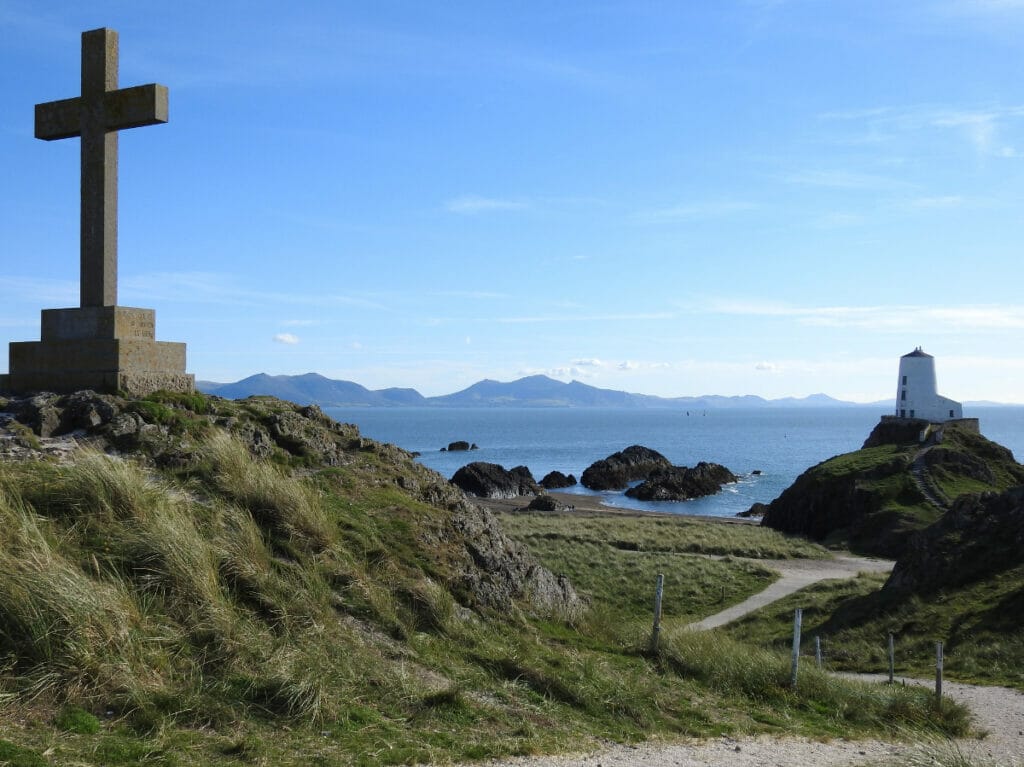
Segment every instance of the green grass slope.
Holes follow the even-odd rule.
[[[354,427],[335,424],[315,410],[264,398],[239,402],[169,395],[140,400],[76,396],[0,403],[15,419],[0,436],[0,598],[0,764],[300,765],[403,764],[574,749],[603,741],[755,731],[856,735],[929,729],[963,733],[966,713],[955,706],[934,710],[925,694],[847,683],[810,673],[792,690],[785,657],[713,636],[682,631],[683,622],[717,611],[720,584],[731,601],[757,589],[769,577],[756,566],[727,561],[705,564],[671,551],[615,550],[606,577],[586,564],[589,543],[566,540],[562,560],[538,544],[538,556],[579,576],[592,603],[581,604],[567,580],[553,575],[489,518],[403,451],[361,438]],[[669,583],[664,641],[656,654],[648,650],[650,575],[656,570],[678,568],[700,587],[687,590],[679,577]],[[750,527],[747,539],[698,544],[728,554],[766,548],[783,557],[816,551]],[[70,455],[47,435],[73,429],[84,449]],[[616,532],[616,538],[641,540],[645,519],[636,519],[636,530]],[[688,549],[682,527],[673,546]]]

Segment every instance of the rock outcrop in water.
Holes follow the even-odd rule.
[[[507,470],[498,464],[483,462],[473,462],[459,469],[451,479],[451,483],[466,492],[476,497],[497,499],[506,498],[513,498],[526,495],[535,495],[541,491],[527,467],[520,466]]]
[[[540,480],[539,484],[544,488],[550,490],[574,486],[579,482],[573,474],[566,475],[559,471],[551,471]]]
[[[623,490],[632,482],[644,479],[657,469],[670,468],[671,462],[657,451],[637,444],[611,455],[592,464],[583,472],[580,481],[585,487],[594,490]]]
[[[625,496],[645,501],[683,501],[702,497],[718,493],[724,484],[734,482],[738,479],[730,470],[720,464],[701,462],[694,467],[676,466],[656,469],[640,484],[627,490]]]

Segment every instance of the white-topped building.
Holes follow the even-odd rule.
[[[934,358],[919,347],[912,352],[902,356],[900,360],[898,386],[896,398],[896,418],[915,418],[938,422],[963,418],[961,403],[941,396],[937,392]]]

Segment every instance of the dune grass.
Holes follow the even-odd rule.
[[[739,641],[782,650],[790,641],[793,610],[802,607],[804,637],[822,636],[826,666],[838,670],[886,673],[888,669],[888,633],[894,634],[897,675],[930,678],[934,673],[935,641],[944,641],[944,671],[948,678],[968,682],[1002,685],[1024,690],[1024,637],[1020,630],[1020,617],[1024,604],[1024,565],[979,582],[928,596],[896,599],[880,591],[886,576],[866,573],[851,581],[825,581],[809,587],[730,625],[724,631]]]
[[[753,525],[724,523],[713,520],[696,520],[691,518],[617,513],[598,514],[568,513],[557,514],[510,512],[501,514],[502,523],[508,533],[531,546],[540,545],[546,539],[558,542],[562,545],[596,544],[626,551],[713,555],[771,559],[805,558],[822,559],[832,556],[827,549],[806,539]]]
[[[160,473],[125,460],[85,452],[74,464],[0,463],[0,759],[13,764],[293,765],[392,764],[470,759],[586,747],[607,740],[765,731],[855,735],[927,729],[958,733],[966,727],[962,709],[935,712],[925,702],[894,691],[812,679],[789,690],[784,656],[716,638],[675,630],[688,620],[717,610],[723,581],[730,601],[759,588],[769,576],[749,563],[701,560],[670,550],[608,546],[588,538],[532,540],[540,557],[576,574],[596,605],[584,616],[532,614],[526,607],[499,614],[480,606],[470,609],[452,569],[460,542],[446,523],[449,513],[414,499],[400,487],[423,471],[372,450],[353,452],[347,465],[298,476],[282,465],[252,459],[238,443],[210,434],[186,472]],[[697,527],[649,533],[640,519],[614,533],[614,540],[670,540],[680,550],[718,547],[719,554],[749,553],[765,545],[751,527],[736,544],[685,540]],[[657,655],[647,651],[651,577],[656,569],[669,573],[665,642]],[[778,557],[804,549],[781,535],[770,544]]]

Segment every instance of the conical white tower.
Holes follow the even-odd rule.
[[[937,422],[963,418],[962,406],[959,402],[940,396],[937,392],[934,358],[918,347],[913,352],[903,355],[900,360],[895,416],[903,418],[917,418]]]

